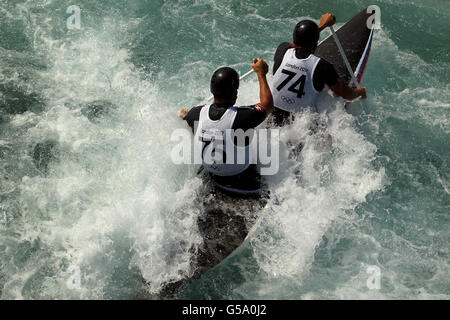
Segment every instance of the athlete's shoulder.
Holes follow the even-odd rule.
[[[184,118],[184,120],[188,121],[188,122],[192,121],[196,121],[199,120],[201,109],[207,105],[201,105],[199,106],[198,106],[191,108]]]
[[[286,42],[282,42],[278,47],[275,53],[274,58],[273,71],[273,73],[274,75],[280,66],[287,51],[288,50],[292,48],[290,43]]]
[[[336,75],[337,77],[337,73],[333,64],[322,58],[321,57],[317,64],[316,71],[323,74],[331,74],[334,76]]]
[[[237,112],[253,111],[256,112],[265,112],[265,110],[260,103],[257,104],[245,106],[240,106],[238,109],[237,107]]]
[[[277,50],[286,50],[293,47],[291,45],[289,42],[283,42],[278,46]]]
[[[196,106],[190,109],[190,111],[196,112],[200,112],[202,109],[203,108],[207,106],[208,105],[198,105],[200,106]]]
[[[337,82],[339,77],[336,70],[332,64],[326,60],[321,57],[317,64],[314,75],[314,86],[317,91],[321,91],[326,83],[329,86],[335,85]]]
[[[266,119],[267,114],[264,109],[260,104],[255,104],[253,105],[243,106],[238,108],[234,124],[233,125],[233,129],[240,129],[247,130],[251,128],[256,128],[260,124]]]
[[[315,55],[316,57],[320,59],[318,63],[318,66],[325,68],[334,68],[333,64],[329,62],[325,59],[319,56]]]
[[[290,43],[286,42],[283,42],[278,46],[276,51],[275,54],[275,58],[277,58],[279,59],[283,57],[287,50],[292,48]]]

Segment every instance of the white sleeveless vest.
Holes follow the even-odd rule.
[[[274,100],[274,105],[280,109],[290,112],[299,112],[307,108],[315,108],[319,92],[314,88],[313,81],[313,77],[315,70],[320,58],[312,54],[307,59],[298,59],[295,54],[296,50],[295,47],[287,50],[280,65],[273,78],[271,89]]]
[[[232,129],[237,112],[237,107],[229,107],[219,120],[211,120],[209,116],[209,111],[211,106],[201,108],[198,126],[195,133],[194,139],[195,155],[201,155],[201,159],[204,169],[213,174],[220,176],[234,176],[244,171],[250,166],[251,160],[251,155],[249,146],[243,147],[239,147],[234,144],[232,136]]]

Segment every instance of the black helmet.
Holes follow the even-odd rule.
[[[316,46],[319,39],[320,34],[319,29],[317,25],[314,21],[308,20],[301,20],[296,26],[294,30],[293,37],[294,43],[300,46],[308,47],[312,47]]]
[[[237,72],[233,69],[229,67],[222,67],[215,71],[211,79],[211,84],[210,86],[211,92],[215,97],[224,98],[229,98],[237,95],[237,91],[239,87],[239,76]]]

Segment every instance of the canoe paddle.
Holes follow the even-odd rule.
[[[340,53],[345,63],[346,67],[348,71],[351,76],[351,81],[356,88],[360,88],[360,85],[354,74],[354,73],[346,56],[345,52],[337,35],[333,27],[334,26],[329,26],[330,29],[337,46]],[[348,109],[352,101],[347,101],[345,105],[345,109]]]
[[[360,87],[359,83],[356,78],[348,60],[345,53],[340,41],[333,27],[331,26],[329,27],[331,31],[337,46],[344,61],[347,69],[350,74],[352,78],[352,81],[355,87],[359,88]]]

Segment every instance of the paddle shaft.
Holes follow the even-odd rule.
[[[331,26],[329,27],[331,31],[337,46],[344,61],[348,71],[350,74],[352,78],[352,81],[355,87],[359,88],[360,87],[359,83],[356,78],[353,71],[347,58],[344,50],[336,33],[333,27]]]

